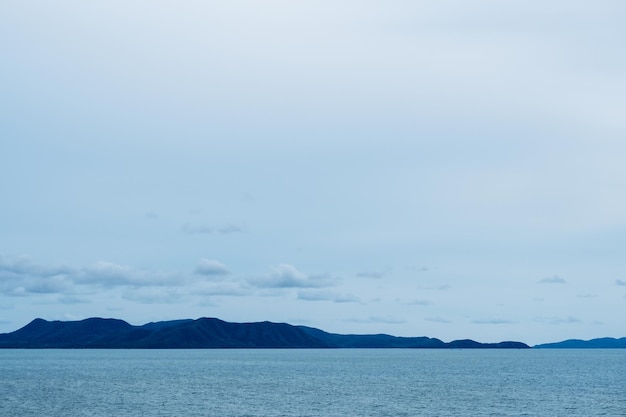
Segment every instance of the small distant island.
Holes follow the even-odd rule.
[[[243,348],[403,348],[426,349],[529,349],[528,345],[522,342],[508,341],[497,343],[482,343],[467,339],[444,342],[438,338],[420,337],[400,337],[383,334],[355,335],[333,334],[311,327],[269,322],[233,323],[214,318],[187,319],[149,323],[141,326],[134,326],[122,320],[107,318],[93,318],[77,321],[49,321],[38,318],[22,328],[10,333],[0,334],[0,348],[21,348],[30,349],[53,348],[67,349],[74,348],[125,349],[210,349]]]
[[[626,337],[617,339],[615,338],[599,338],[588,340],[571,339],[559,342],[536,345],[534,348],[541,349],[603,349],[626,348]]]

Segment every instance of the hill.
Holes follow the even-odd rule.
[[[534,348],[541,349],[552,349],[556,348],[563,349],[598,349],[621,348],[626,348],[626,337],[618,339],[612,338],[599,338],[588,340],[571,339],[559,342],[536,345]]]
[[[79,321],[48,321],[38,318],[17,331],[0,335],[0,348],[110,348],[143,349],[212,348],[473,348],[529,348],[526,344],[518,342],[504,342],[492,344],[485,344],[470,340],[458,340],[447,343],[435,338],[421,337],[398,337],[384,334],[366,335],[345,335],[329,333],[315,328],[273,322],[233,323],[213,318],[188,319],[150,323],[140,326],[134,326],[122,320],[99,318],[91,318]]]

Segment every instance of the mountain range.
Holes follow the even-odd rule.
[[[122,320],[109,318],[93,318],[77,321],[49,321],[37,318],[22,328],[10,333],[0,334],[0,348],[101,348],[144,349],[209,348],[414,348],[449,349],[526,349],[531,347],[521,342],[508,341],[497,343],[482,343],[467,339],[444,342],[438,338],[420,337],[400,337],[383,334],[358,335],[352,334],[335,334],[311,327],[269,322],[233,323],[214,318],[187,319],[157,322],[134,326]],[[559,342],[534,345],[535,349],[574,348],[578,349],[601,348],[626,348],[626,337],[618,339],[612,338],[601,338],[589,340],[572,339]]]
[[[482,343],[467,339],[444,342],[436,338],[422,337],[398,337],[384,334],[358,335],[333,334],[311,327],[269,322],[237,323],[227,322],[214,318],[189,319],[149,323],[141,326],[134,326],[122,320],[106,318],[91,318],[79,321],[49,321],[38,318],[22,328],[10,333],[0,334],[0,348],[121,348],[126,349],[225,348],[448,348],[467,348],[524,349],[530,346],[520,342]]]
[[[613,338],[600,338],[588,340],[571,339],[559,342],[536,345],[534,348],[547,349],[551,348],[566,349],[595,349],[599,348],[603,349],[612,348],[626,348],[626,337],[617,339]]]

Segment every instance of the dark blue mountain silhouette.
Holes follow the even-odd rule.
[[[557,348],[563,349],[564,348],[575,349],[586,348],[584,349],[597,348],[605,349],[610,348],[626,348],[626,337],[621,339],[609,338],[599,338],[588,340],[571,339],[559,342],[536,345],[534,348],[544,349]]]
[[[519,342],[504,342],[492,344],[479,343],[472,340],[459,340],[447,343],[435,338],[421,337],[397,337],[383,334],[367,335],[345,335],[329,333],[315,328],[273,322],[233,323],[213,318],[190,319],[150,323],[140,326],[134,326],[117,319],[90,318],[82,321],[48,321],[38,318],[17,331],[0,335],[0,348],[141,348],[146,349],[155,348],[164,349],[187,348],[517,348],[529,348],[526,344]]]

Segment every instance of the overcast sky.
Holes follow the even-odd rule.
[[[518,340],[531,344],[565,339],[626,336],[626,58],[626,3],[620,0],[518,0],[160,1],[8,1],[0,2],[0,332],[14,331],[36,318],[71,320],[97,316],[121,318],[133,324],[181,318],[216,317],[229,321],[273,321],[307,325],[339,333],[381,333],[483,341]]]

